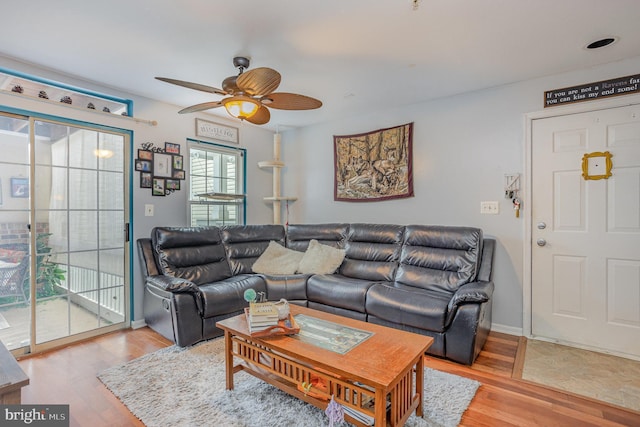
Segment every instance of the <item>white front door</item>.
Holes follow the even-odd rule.
[[[532,250],[532,335],[557,341],[633,357],[640,357],[640,106],[628,106],[618,108],[532,120]],[[585,180],[582,175],[582,160],[584,153],[607,152],[612,154],[612,175],[609,179]]]

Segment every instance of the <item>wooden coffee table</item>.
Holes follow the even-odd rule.
[[[335,401],[375,421],[375,426],[402,426],[414,411],[422,417],[424,353],[433,342],[433,338],[356,320],[298,306],[291,305],[292,316],[301,315],[369,333],[369,337],[343,354],[323,348],[294,336],[250,337],[245,314],[217,322],[216,326],[224,330],[225,344],[226,387],[230,390],[234,388],[234,373],[243,370],[298,398],[322,409],[326,408],[332,395]],[[371,425],[345,414],[345,419],[358,426]],[[307,391],[301,386],[303,382],[306,386],[311,383],[320,385]],[[239,363],[234,364],[234,356]]]

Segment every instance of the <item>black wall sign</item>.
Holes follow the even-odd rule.
[[[640,74],[617,78],[609,80],[591,83],[560,89],[553,90],[545,92],[544,107],[548,107],[565,104],[594,100],[607,97],[635,93],[640,92]]]

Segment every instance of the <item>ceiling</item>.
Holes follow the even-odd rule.
[[[640,0],[420,0],[416,10],[411,0],[113,0],[98,2],[83,0],[2,0],[5,17],[0,28],[0,54],[130,93],[174,104],[178,110],[189,105],[221,99],[219,95],[204,93],[154,80],[155,75],[220,87],[224,78],[238,73],[232,63],[233,56],[250,56],[252,67],[273,67],[283,75],[278,91],[298,93],[320,99],[324,105],[319,110],[299,111],[273,110],[269,127],[298,127],[418,103],[442,97],[593,66],[640,55]],[[586,50],[587,43],[612,35],[618,42],[599,50]],[[223,108],[207,112],[227,116]]]

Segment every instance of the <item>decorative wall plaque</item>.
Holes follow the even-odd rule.
[[[196,136],[211,138],[236,144],[239,144],[238,128],[224,125],[200,119],[196,118]]]
[[[636,93],[640,92],[640,74],[628,76],[570,87],[546,91],[544,95],[544,108],[548,107],[579,102],[594,100],[607,97]]]

